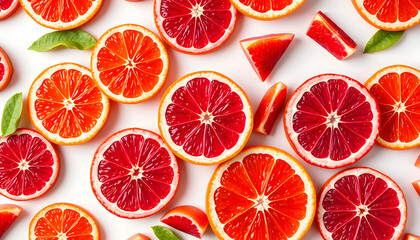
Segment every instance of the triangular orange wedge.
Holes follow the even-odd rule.
[[[11,226],[22,211],[22,209],[18,206],[10,204],[1,204],[0,207],[0,240],[4,234],[10,227]]]

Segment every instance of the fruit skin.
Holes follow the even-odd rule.
[[[254,131],[258,132],[265,135],[269,135],[275,122],[277,118],[280,114],[283,107],[285,103],[287,92],[287,86],[281,82],[278,83],[269,88],[261,101],[259,106],[255,114],[254,119]]]
[[[138,233],[129,238],[126,240],[151,240],[150,238],[142,234]]]
[[[420,237],[407,233],[407,235],[406,233],[403,239],[404,240],[420,240]]]
[[[413,182],[412,184],[414,188],[420,197],[420,180],[417,181]]]
[[[4,50],[0,47],[0,58],[1,58],[0,62],[6,63],[5,64],[5,66],[6,74],[3,80],[0,79],[0,91],[1,91],[7,86],[11,79],[14,71],[13,65],[10,60],[10,59]]]
[[[339,60],[344,60],[352,55],[357,49],[357,44],[339,27],[330,19],[326,15],[319,11],[314,18],[306,34],[329,52],[335,57]],[[344,49],[339,52],[338,51],[336,43],[331,41],[336,38]],[[318,24],[322,24],[323,27],[327,28],[328,33],[316,28]]]
[[[22,211],[22,208],[16,205],[10,204],[1,204],[0,207],[0,239],[10,227],[11,226]]]
[[[20,4],[18,0],[13,0],[13,2],[9,9],[5,10],[9,12],[7,12],[7,13],[3,15],[3,14],[1,13],[6,11],[4,10],[0,11],[0,21],[9,17],[16,11]]]
[[[273,20],[285,17],[297,10],[298,8],[302,6],[302,4],[307,0],[299,0],[295,7],[285,13],[279,14],[272,13],[270,14],[258,13],[254,13],[257,11],[251,10],[247,10],[250,8],[247,6],[242,6],[242,5],[239,0],[230,0],[231,2],[235,7],[239,11],[246,16],[254,19],[266,21]],[[269,10],[272,12],[274,11]]]
[[[183,205],[185,206],[180,206],[175,208],[171,210],[162,217],[160,221],[168,225],[177,229],[193,236],[201,239],[208,225],[208,221],[207,216],[202,210],[196,207],[187,205]],[[198,232],[199,230],[199,235],[195,235],[186,231],[187,229],[182,229],[182,227],[189,227],[187,226],[178,226],[178,227],[172,224],[171,223],[170,217],[185,217],[192,221],[197,228]]]
[[[415,165],[416,167],[420,168],[420,154],[415,163]]]

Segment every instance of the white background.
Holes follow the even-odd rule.
[[[336,73],[348,75],[363,83],[380,68],[395,64],[404,64],[420,69],[420,26],[408,30],[402,40],[393,47],[384,51],[372,54],[362,54],[364,45],[376,30],[359,16],[349,0],[308,0],[299,10],[283,19],[266,22],[251,19],[239,14],[236,27],[232,35],[224,45],[213,53],[201,56],[185,55],[167,47],[170,59],[170,68],[167,81],[162,90],[153,98],[146,102],[134,105],[126,105],[112,102],[109,117],[104,127],[94,139],[87,143],[77,146],[59,146],[61,161],[61,172],[55,186],[45,195],[40,198],[26,202],[14,202],[0,196],[0,203],[15,203],[25,209],[15,224],[5,236],[5,240],[27,240],[28,228],[31,218],[42,208],[52,203],[61,202],[75,203],[90,211],[99,222],[103,240],[124,240],[138,232],[143,233],[155,239],[150,227],[158,224],[161,216],[175,206],[187,204],[194,205],[204,210],[207,183],[215,167],[196,166],[183,161],[179,162],[181,174],[179,189],[174,199],[165,209],[153,216],[145,219],[129,220],[120,218],[110,213],[102,207],[92,193],[90,185],[90,166],[95,149],[110,135],[119,130],[131,127],[139,127],[158,132],[157,119],[158,105],[165,89],[179,78],[194,71],[211,70],[221,72],[234,80],[246,91],[255,111],[265,91],[273,84],[282,80],[289,88],[289,94],[308,78],[325,73]],[[27,93],[32,82],[45,68],[61,62],[74,62],[89,67],[91,51],[82,51],[62,49],[46,53],[38,53],[27,49],[36,39],[44,34],[53,31],[37,24],[20,8],[13,16],[0,22],[0,45],[9,55],[15,68],[15,73],[8,87],[0,93],[0,112],[2,112],[5,101],[16,92],[23,92],[26,100]],[[412,165],[419,154],[419,148],[402,151],[393,151],[375,145],[371,152],[364,158],[352,166],[365,166],[374,168],[388,175],[397,182],[405,194],[408,206],[408,218],[406,231],[420,236],[420,198],[413,189],[411,182],[420,179],[420,170]],[[273,33],[295,33],[296,37],[268,80],[264,84],[260,81],[245,57],[238,42],[242,39]],[[153,1],[128,2],[121,0],[104,0],[104,4],[96,17],[81,28],[98,38],[108,29],[121,24],[130,23],[140,24],[157,33],[153,18]],[[359,45],[359,50],[347,60],[340,62],[305,35],[307,29],[313,17],[320,9],[347,32]],[[263,144],[277,147],[286,151],[297,157],[289,145],[285,137],[282,121],[278,119],[270,137],[253,133],[247,145]],[[301,159],[297,158],[309,172],[318,191],[326,180],[340,170],[329,170],[309,165]],[[321,238],[316,227],[312,226],[304,240],[317,240]],[[20,127],[32,128],[25,107]],[[215,236],[209,228],[203,239],[216,240]],[[176,231],[185,240],[194,238]]]

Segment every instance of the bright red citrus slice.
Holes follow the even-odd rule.
[[[10,204],[1,204],[0,207],[0,239],[2,238],[5,233],[11,226],[15,221],[22,211],[22,210],[23,209],[16,205]]]
[[[189,1],[175,0],[155,0],[154,11],[155,23],[163,39],[172,47],[178,51],[191,54],[203,54],[214,50],[222,45],[229,37],[232,33],[236,23],[237,12],[234,6],[227,0],[193,0]]]
[[[167,213],[161,218],[161,222],[181,231],[201,239],[203,236],[206,229],[208,225],[208,221],[207,216],[202,210],[193,206],[185,205],[174,208]]]
[[[310,164],[326,168],[337,168],[349,165],[359,160],[371,150],[379,133],[380,116],[378,104],[366,88],[355,80],[342,75],[330,74],[325,74],[311,78],[297,88],[289,100],[285,110],[284,121],[286,136],[297,154]]]
[[[4,0],[0,1],[0,20],[1,20],[5,19],[13,14],[19,6],[19,0]]]
[[[58,176],[60,167],[59,158],[52,144],[37,132],[29,129],[19,129],[13,134],[6,137],[0,138],[0,194],[10,199],[17,201],[23,201],[37,198],[45,194],[54,184]]]
[[[417,167],[420,168],[420,153],[415,163],[416,168]]]
[[[101,239],[98,225],[95,219],[87,212],[83,209],[75,205],[67,203],[55,203],[44,208],[33,217],[29,227],[29,240],[60,240],[64,239],[69,240],[99,240]]]
[[[312,223],[315,214],[316,202],[316,194],[312,181],[303,166],[294,158],[286,152],[272,147],[262,146],[253,146],[245,149],[234,158],[218,166],[210,180],[206,196],[206,208],[210,223],[215,233],[220,240],[241,240],[245,239],[256,240],[299,240],[305,235]]]
[[[169,203],[174,196],[178,187],[179,179],[179,172],[177,159],[167,147],[159,135],[150,131],[136,128],[121,130],[111,136],[101,144],[95,154],[91,169],[91,183],[94,194],[102,205],[110,212],[120,217],[129,218],[142,218],[155,214]]]
[[[306,0],[285,0],[287,1],[281,0],[230,0],[235,7],[242,13],[247,16],[253,18],[260,20],[272,20],[284,17],[292,13],[298,9]]]
[[[0,48],[0,91],[4,89],[8,84],[10,81],[13,74],[14,69],[12,64],[8,56],[2,48]]]
[[[377,142],[382,146],[387,148],[400,150],[413,148],[420,145],[420,71],[411,67],[400,65],[395,65],[384,68],[373,75],[365,84],[379,104],[381,112],[381,128]]]
[[[219,73],[213,72],[197,72],[184,76],[169,87],[162,98],[159,110],[159,127],[162,137],[172,151],[179,157],[194,164],[205,165],[213,165],[227,160],[233,157],[243,148],[251,134],[252,130],[252,111],[250,103],[245,93],[235,82]]]
[[[84,24],[94,17],[101,7],[103,0],[19,0],[26,13],[39,24],[46,27],[58,30],[67,30],[76,28]]]
[[[414,188],[420,197],[420,180],[417,181],[413,182],[412,184]]]
[[[150,238],[142,234],[138,233],[129,238],[126,240],[151,240]]]
[[[319,197],[317,216],[318,227],[324,240],[339,240],[346,239],[369,240],[375,239],[382,240],[398,240],[404,229],[407,217],[407,207],[403,193],[394,181],[387,176],[379,172],[369,168],[352,168],[340,172],[333,176],[326,182],[321,190]]]
[[[294,38],[295,34],[272,34],[268,35],[245,39],[240,41],[241,46],[248,60],[257,74],[260,79],[264,82],[268,77],[271,73],[276,65]]]
[[[404,240],[420,240],[420,237],[418,236],[417,236],[410,234],[407,233],[407,235],[406,233],[403,239]]]

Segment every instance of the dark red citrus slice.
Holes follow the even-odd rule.
[[[16,205],[10,204],[1,204],[0,207],[0,239],[2,238],[5,233],[11,226],[15,221],[22,211],[22,210],[23,209]]]
[[[12,64],[8,56],[5,51],[1,48],[0,49],[0,91],[4,89],[7,86],[11,79],[13,74],[14,69]]]
[[[1,20],[5,19],[13,14],[19,6],[19,0],[4,0],[0,1],[0,20]]]

